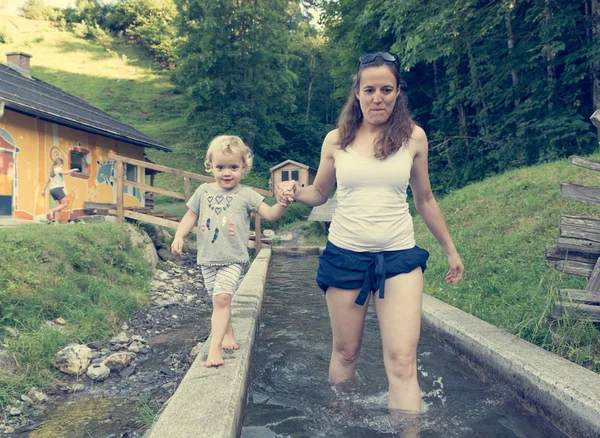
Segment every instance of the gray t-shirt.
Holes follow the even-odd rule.
[[[202,184],[195,192],[188,202],[187,207],[199,216],[198,221],[198,247],[197,264],[202,265],[226,265],[236,263],[249,263],[247,244],[249,238],[250,212],[256,212],[265,198],[248,187],[238,186],[231,190],[223,190],[219,188],[211,187],[211,184]]]

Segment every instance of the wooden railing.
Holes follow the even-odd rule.
[[[600,220],[596,219],[568,216],[563,215],[560,219],[560,231],[555,246],[546,248],[546,259],[554,264],[555,268],[564,273],[585,277],[588,281],[585,290],[561,289],[559,294],[562,300],[553,304],[552,317],[558,317],[568,311],[577,318],[589,319],[594,322],[600,322]],[[564,183],[560,185],[562,198],[596,204],[600,204],[600,188]],[[572,155],[569,160],[572,164],[592,170],[600,171],[600,162]]]
[[[135,211],[124,206],[124,189],[125,185],[137,188],[143,191],[157,193],[183,200],[186,202],[191,198],[191,180],[206,182],[212,182],[215,180],[210,177],[139,160],[128,158],[113,154],[108,154],[108,160],[115,162],[116,177],[111,177],[111,181],[116,184],[117,196],[116,209],[108,209],[108,213],[116,215],[118,223],[123,223],[126,218],[151,223],[156,225],[176,229],[180,222],[159,217],[139,211]],[[184,181],[184,189],[183,193],[160,188],[145,184],[127,180],[125,178],[124,163],[139,167],[139,175],[145,175],[146,168],[183,177]],[[255,235],[254,242],[249,242],[248,247],[254,247],[257,254],[262,246],[260,216],[254,213],[255,221]],[[271,192],[257,188],[251,187],[255,191],[264,196],[272,196]],[[197,233],[197,227],[194,227],[193,232]]]

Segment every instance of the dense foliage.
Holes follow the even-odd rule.
[[[354,60],[364,51],[391,50],[399,54],[404,71],[405,88],[415,117],[428,133],[431,145],[431,167],[433,184],[440,192],[507,169],[555,159],[573,153],[586,153],[596,148],[596,134],[588,120],[598,102],[593,92],[594,74],[598,69],[600,51],[597,42],[598,13],[593,0],[502,0],[498,1],[460,0],[423,1],[419,0],[340,0],[324,2],[326,32],[337,59],[332,73],[340,81],[348,81],[355,68]]]
[[[391,50],[400,55],[405,88],[415,119],[428,133],[431,149],[430,166],[434,190],[442,192],[508,169],[596,150],[598,135],[588,120],[600,101],[600,21],[597,1],[587,0],[438,0],[257,0],[250,2],[239,0],[124,0],[105,6],[94,0],[77,0],[75,7],[65,10],[63,19],[83,35],[98,39],[120,34],[145,47],[154,58],[174,71],[173,78],[189,102],[186,144],[193,145],[189,153],[201,157],[208,141],[217,133],[239,133],[255,150],[257,175],[266,176],[268,167],[288,157],[316,167],[322,138],[333,125],[348,92],[358,56],[366,51]],[[28,0],[29,13],[44,9],[43,0]],[[321,12],[320,26],[316,26],[309,13]]]

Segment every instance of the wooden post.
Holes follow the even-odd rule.
[[[191,196],[191,181],[189,177],[184,177],[184,192],[185,202],[187,203]]]
[[[261,235],[261,218],[256,212],[255,214],[255,251],[257,256],[260,251],[262,246]]]
[[[117,223],[124,223],[124,165],[122,161],[117,161],[116,163],[117,195]]]

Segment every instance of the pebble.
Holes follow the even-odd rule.
[[[18,416],[22,414],[22,408],[16,407],[12,407],[10,410],[10,415],[13,416]]]
[[[22,396],[21,394],[21,400],[25,402],[25,403],[32,404],[34,403],[32,399],[28,396],[23,394]]]

